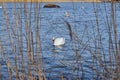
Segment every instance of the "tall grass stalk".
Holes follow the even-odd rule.
[[[40,80],[46,80],[46,77],[43,68],[43,57],[41,41],[41,35],[40,29],[41,31],[42,18],[41,20],[42,8],[41,3],[36,2],[34,3],[30,2],[32,3],[24,3],[20,4],[14,3],[11,9],[7,8],[6,3],[2,3],[4,16],[3,26],[5,27],[6,31],[3,31],[3,35],[9,39],[9,41],[3,42],[1,38],[0,39],[0,50],[1,56],[5,55],[4,57],[6,64],[7,69],[8,67],[8,79],[11,80],[15,77],[16,80],[25,80],[23,79],[35,80],[39,79]],[[100,6],[96,3],[93,3],[93,7],[95,19],[94,21],[86,21],[84,24],[83,32],[79,35],[75,34],[78,33],[73,30],[75,26],[77,25],[72,26],[71,27],[71,23],[69,21],[65,20],[64,21],[69,32],[70,40],[71,38],[70,43],[72,43],[72,48],[70,44],[72,56],[74,57],[73,64],[66,67],[73,67],[70,69],[73,69],[71,74],[74,73],[72,77],[73,79],[78,80],[83,80],[84,78],[88,73],[86,72],[86,68],[91,70],[93,74],[92,79],[101,79],[106,80],[104,79],[113,80],[119,80],[120,78],[120,61],[120,57],[119,53],[120,49],[120,40],[119,40],[117,28],[118,29],[116,17],[117,19],[115,4],[114,0],[112,0],[110,4],[111,10],[111,15],[110,17],[107,13],[107,8],[105,3],[103,3],[104,5],[105,15],[104,19],[102,19],[107,29],[108,38],[107,47],[104,46],[104,40],[102,40],[102,36],[105,34],[102,34],[99,15],[99,10]],[[64,80],[66,76],[64,78],[64,75],[61,70],[60,76],[59,76],[61,80]],[[9,20],[11,20],[11,16],[9,14],[9,10],[11,10],[12,18],[14,22],[13,23]],[[91,22],[91,29],[93,34],[91,37],[91,33],[89,30],[89,26]],[[12,62],[10,57],[11,53],[14,57],[14,62],[13,60]],[[75,10],[75,6],[73,2],[72,7],[73,5],[73,10],[74,12]],[[85,55],[90,55],[89,56],[87,60]],[[74,13],[74,22],[76,15],[75,17],[75,11]],[[86,15],[88,14],[85,11]],[[91,61],[88,61],[89,58]],[[2,59],[0,56],[0,60]],[[5,47],[6,49],[3,48]],[[1,69],[1,64],[0,67]],[[2,77],[1,75],[0,78]]]
[[[13,19],[13,25],[10,20],[11,18],[11,17],[8,12],[9,10],[9,9],[6,5],[6,3],[2,3],[5,20],[4,20],[6,24],[5,26],[7,31],[7,33],[6,37],[9,36],[8,39],[10,39],[10,44],[7,46],[10,46],[12,51],[12,55],[14,56],[14,62],[13,64],[9,58],[9,57],[11,53],[8,54],[5,59],[8,59],[6,62],[8,70],[9,76],[9,80],[13,80],[12,79],[14,75],[16,79],[17,80],[23,79],[21,80],[28,79],[33,80],[37,79],[41,80],[45,80],[45,76],[43,72],[42,51],[40,37],[40,24],[41,19],[39,19],[41,16],[39,10],[41,11],[41,7],[40,3],[36,2],[37,3],[30,3],[30,6],[29,3],[23,3],[17,4],[19,3],[13,3],[13,5],[11,9],[13,11],[11,12]],[[34,10],[34,16],[32,13]],[[1,45],[1,51],[3,50]],[[27,56],[27,57],[25,56],[26,54]],[[24,20],[23,18],[24,16]],[[33,21],[34,19],[34,23]],[[26,49],[25,47],[26,45]],[[28,61],[27,59],[28,57]],[[12,67],[11,65],[12,63]],[[2,42],[1,43],[2,45]],[[7,45],[7,42],[6,43]],[[26,68],[27,67],[29,68]],[[34,70],[31,70],[32,69]]]

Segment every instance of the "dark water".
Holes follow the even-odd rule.
[[[95,64],[93,64],[93,58],[91,54],[88,50],[90,47],[93,51],[95,46],[95,45],[94,41],[98,39],[97,26],[96,17],[97,15],[98,19],[99,23],[98,22],[101,37],[104,48],[106,59],[106,63],[109,56],[107,59],[108,51],[108,28],[107,21],[108,18],[108,23],[111,23],[111,4],[109,3],[88,3],[81,2],[77,3],[54,3],[61,6],[61,8],[42,8],[41,11],[41,21],[40,32],[43,57],[43,61],[44,63],[43,70],[44,68],[46,74],[47,80],[60,80],[60,75],[64,75],[62,76],[67,80],[99,80],[97,73],[90,68],[94,66],[95,66],[98,72],[100,72],[104,69],[100,66],[99,67],[99,62],[95,61]],[[6,46],[5,49],[6,49],[3,54],[1,52],[0,58],[1,68],[2,80],[6,80],[8,75],[7,70],[6,63],[5,63],[8,59],[8,57],[10,61],[12,66],[14,66],[14,60],[15,54],[13,54],[11,50],[11,46],[6,45],[9,45],[9,37],[6,31],[6,28],[1,25],[5,25],[3,14],[3,9],[0,9],[0,16],[1,14],[0,23],[0,39],[2,43],[3,46]],[[65,37],[66,41],[65,45],[64,46],[60,48],[56,47],[53,46],[52,39],[53,35],[55,37]],[[119,28],[120,24],[120,17],[119,13],[120,13],[119,3],[115,3],[115,8],[116,20],[118,38],[119,38],[120,32]],[[13,3],[7,3],[8,13],[10,21],[10,23],[14,25],[14,16],[12,11],[14,10],[13,5]],[[77,39],[73,41],[72,42],[69,35],[69,31],[64,21],[65,20],[70,23],[70,24],[75,36],[77,36]],[[70,17],[66,17],[65,14],[66,10],[70,15]],[[27,55],[24,54],[25,60],[27,63]],[[32,26],[34,32],[34,24],[35,26],[34,22]],[[47,3],[41,3],[42,6]],[[34,15],[34,9],[31,14]],[[101,59],[103,59],[102,55],[101,53]],[[24,45],[24,48],[26,51],[25,46],[27,45]],[[25,65],[27,69],[27,64],[25,64]],[[107,17],[107,19],[106,19],[106,15]],[[24,20],[24,15],[23,18]]]

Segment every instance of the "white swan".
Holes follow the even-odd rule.
[[[70,15],[66,10],[65,15],[66,17],[70,17]]]
[[[65,38],[62,37],[58,38],[53,37],[53,45],[56,46],[61,46],[65,44]]]

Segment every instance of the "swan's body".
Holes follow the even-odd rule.
[[[53,45],[56,46],[61,46],[65,44],[65,38],[62,37],[58,38],[54,38],[53,36]]]

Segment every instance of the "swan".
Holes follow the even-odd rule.
[[[53,37],[52,41],[53,39],[53,45],[56,46],[61,46],[65,44],[65,38],[61,37],[57,38]]]
[[[66,17],[70,17],[70,15],[66,10],[65,15]]]

